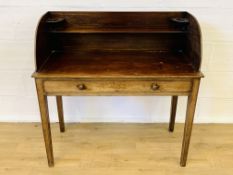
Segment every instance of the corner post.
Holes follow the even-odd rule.
[[[53,151],[52,142],[51,133],[49,117],[48,106],[47,97],[44,93],[43,85],[43,81],[40,79],[36,79],[36,85],[38,97],[39,106],[40,110],[42,126],[43,133],[46,150],[48,163],[49,167],[50,167],[54,166],[54,162]]]
[[[171,103],[171,110],[170,115],[169,130],[171,132],[175,131],[174,130],[175,121],[176,115],[177,106],[178,96],[172,96]]]
[[[63,108],[62,97],[63,96],[56,96],[57,108],[58,116],[59,120],[60,132],[65,132],[64,116]]]
[[[187,159],[189,147],[191,135],[192,130],[193,122],[195,111],[196,103],[199,89],[200,79],[193,79],[192,91],[190,93],[188,97],[187,109],[186,113],[186,117],[184,129],[183,141],[181,155],[180,161],[180,165],[184,167],[185,166],[186,166]]]

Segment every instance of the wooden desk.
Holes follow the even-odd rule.
[[[180,165],[185,166],[186,164],[195,108],[200,81],[203,75],[199,70],[201,61],[201,50],[200,31],[199,26],[195,18],[187,12],[48,12],[41,19],[38,26],[36,37],[36,70],[33,76],[35,78],[40,108],[44,138],[49,166],[54,166],[53,151],[47,100],[47,96],[56,96],[60,128],[61,132],[65,132],[62,104],[62,96],[105,95],[133,95],[137,96],[146,95],[161,95],[172,96],[171,107],[171,113],[169,127],[169,132],[174,130],[175,119],[178,96],[188,96],[188,100]]]

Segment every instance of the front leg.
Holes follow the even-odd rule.
[[[43,83],[41,79],[36,79],[36,83],[38,98],[40,110],[42,126],[44,139],[46,149],[48,164],[50,167],[54,166],[54,162],[53,151],[52,142],[51,133],[49,117],[48,106],[47,97],[48,96],[44,95],[43,87]]]
[[[184,129],[183,141],[182,148],[180,163],[181,166],[186,166],[187,159],[189,147],[191,135],[193,122],[195,111],[196,104],[198,93],[200,81],[200,79],[194,79],[193,82],[192,90],[189,96],[188,97],[188,102],[187,106],[186,117]]]

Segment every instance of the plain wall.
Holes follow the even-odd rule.
[[[65,0],[42,0],[38,1],[26,0],[0,0],[0,121],[21,122],[29,122],[40,121],[38,105],[34,80],[30,77],[34,70],[34,39],[36,27],[39,19],[46,11],[59,10],[75,10],[115,11],[188,11],[194,15],[199,21],[202,30],[203,52],[202,70],[205,75],[205,79],[202,79],[195,117],[195,122],[203,123],[232,123],[233,121],[233,14],[233,1],[229,0],[142,0],[82,0],[77,1]],[[64,104],[65,120],[69,122],[168,122],[170,110],[170,97],[151,97],[64,97]],[[177,122],[184,122],[187,97],[180,97],[178,105],[177,118]],[[51,121],[57,121],[55,101],[54,97],[49,98],[50,115]]]

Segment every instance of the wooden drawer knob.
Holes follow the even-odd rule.
[[[78,84],[77,87],[79,90],[85,90],[86,88],[87,87],[83,84]]]
[[[151,85],[151,89],[155,91],[156,90],[158,90],[160,86],[157,84],[156,83],[152,83]]]

